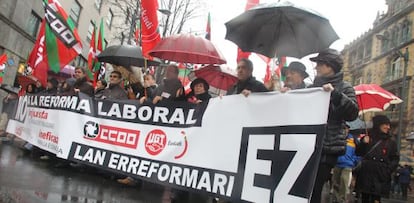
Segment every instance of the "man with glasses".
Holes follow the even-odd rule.
[[[121,87],[122,77],[121,73],[118,71],[112,71],[109,77],[109,86],[104,90],[103,94],[102,99],[123,100],[127,100],[128,99],[127,92]]]

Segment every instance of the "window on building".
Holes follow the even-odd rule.
[[[392,31],[391,40],[392,42],[390,43],[391,47],[393,47],[399,44],[398,37],[399,39],[398,34],[398,29],[399,31],[398,27],[394,27]]]
[[[36,38],[40,25],[41,21],[41,19],[37,14],[32,11],[27,24],[26,28],[26,32],[30,34],[32,37]]]
[[[109,9],[109,10],[106,23],[107,23],[108,28],[110,29],[112,24],[113,17],[113,13],[111,9]]]
[[[74,23],[78,24],[80,14],[81,10],[81,6],[77,0],[73,0],[73,1],[70,11],[70,15],[69,15],[71,19],[72,19]]]
[[[364,45],[363,47],[362,45],[358,47],[357,54],[357,62],[359,62],[363,59],[364,55]]]
[[[389,40],[385,40],[387,39],[391,39],[389,38],[389,34],[386,30],[383,35],[384,35],[384,40],[381,40],[381,53],[384,53],[388,50],[389,46],[389,42],[390,44]]]
[[[372,54],[371,51],[372,53],[372,39],[370,39],[366,42],[365,47],[365,52],[364,56],[366,59],[370,59]]]
[[[92,35],[94,31],[95,27],[95,23],[92,21],[91,20],[88,28],[87,40],[89,43],[92,38]]]
[[[411,27],[409,21],[407,20],[405,20],[402,25],[402,32],[401,30],[402,34],[401,32],[402,37],[401,37],[402,42],[406,42],[406,41],[410,40],[410,36],[409,38],[411,30],[410,27]]]
[[[100,11],[102,3],[102,0],[95,0],[95,7],[96,7],[98,11]]]
[[[389,78],[390,76],[390,81],[392,81],[400,78],[402,74],[403,63],[403,59],[402,57],[398,57],[394,59],[391,64],[391,68]]]

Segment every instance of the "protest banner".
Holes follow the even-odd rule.
[[[15,117],[9,121],[7,131],[33,144],[62,158],[148,181],[189,191],[202,193],[237,202],[308,202],[316,175],[327,118],[330,94],[318,88],[314,88],[283,93],[274,92],[253,94],[246,98],[242,95],[235,95],[212,99],[208,102],[196,105],[183,102],[165,102],[158,105],[146,104],[141,105],[135,100],[121,101],[96,100],[83,95],[78,97],[68,96],[31,95],[20,97]]]

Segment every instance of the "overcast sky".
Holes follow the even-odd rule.
[[[385,12],[386,10],[385,0],[299,0],[290,0],[292,3],[315,10],[330,20],[331,24],[341,39],[333,43],[330,47],[340,50],[346,45],[371,28],[378,11]],[[226,31],[224,23],[230,20],[243,12],[246,4],[246,0],[206,0],[208,9],[211,13],[212,41],[224,55],[230,68],[236,68],[236,44],[224,39]],[[255,77],[260,80],[264,77],[265,65],[260,59],[251,56],[255,66]],[[308,68],[308,72],[313,76],[313,64],[305,58],[301,60]],[[260,3],[271,2],[275,2],[268,0],[261,0]],[[202,26],[205,30],[205,23],[199,23],[204,26]]]

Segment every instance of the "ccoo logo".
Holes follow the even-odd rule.
[[[84,137],[87,138],[96,138],[98,136],[99,130],[99,124],[95,122],[91,121],[87,121],[84,126],[84,131],[83,129]]]

